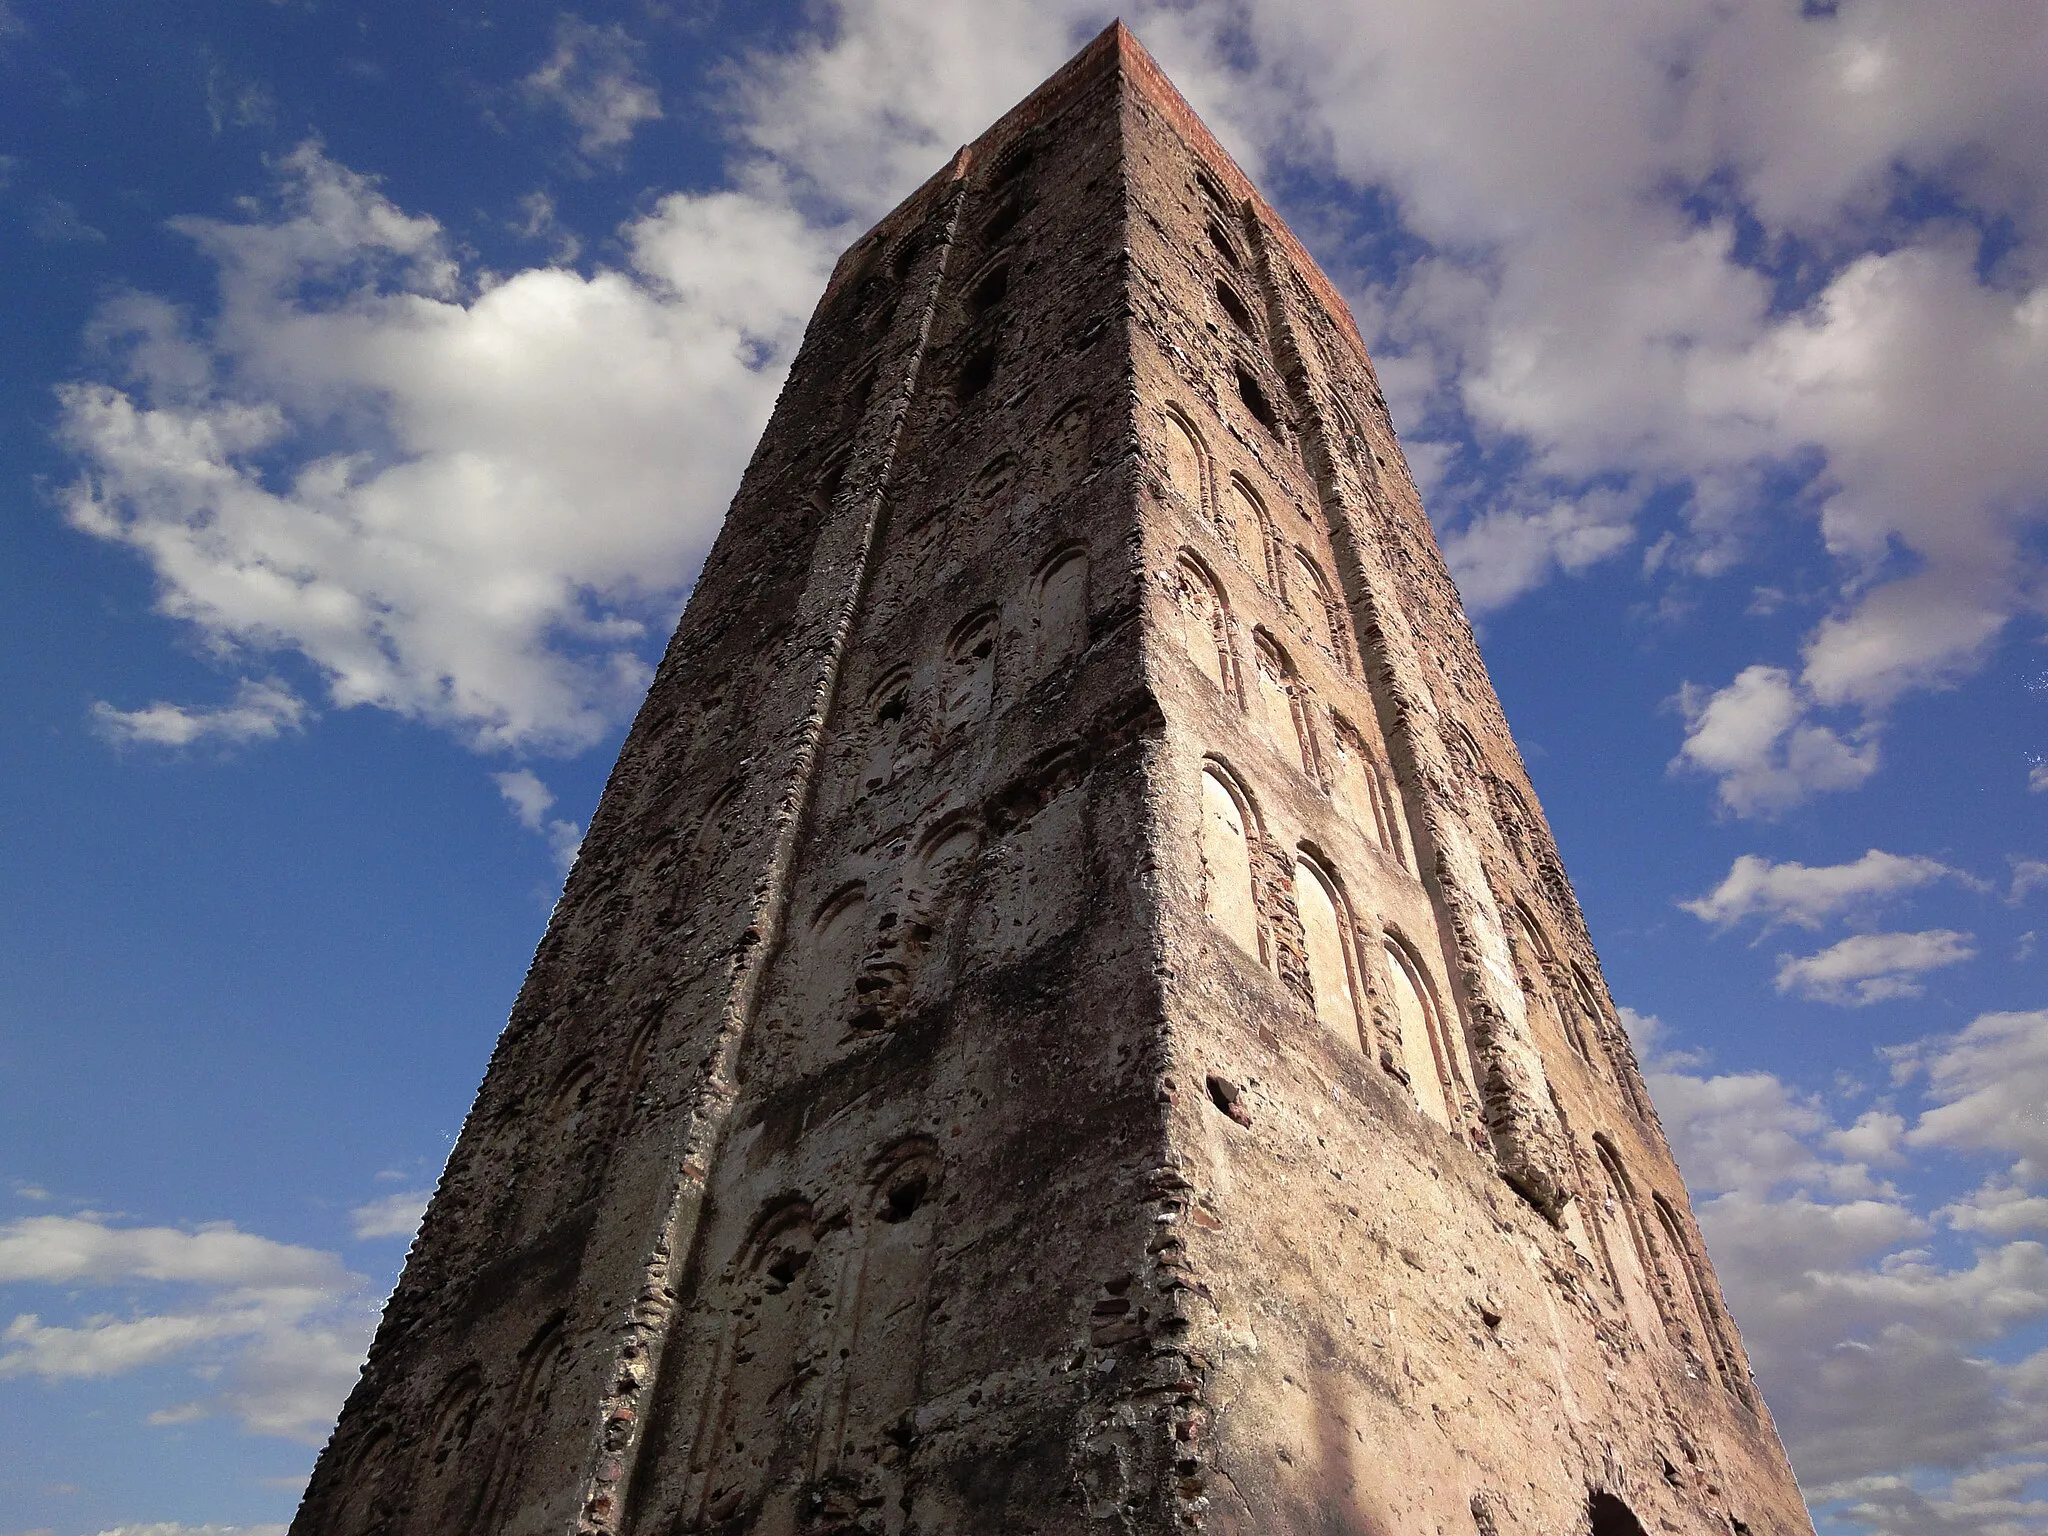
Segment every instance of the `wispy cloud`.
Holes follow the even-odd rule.
[[[556,804],[555,796],[537,776],[527,768],[493,775],[501,794],[523,827],[541,835],[546,839],[560,869],[565,876],[573,865],[581,844],[583,829],[580,824],[565,819],[549,818],[546,813]]]
[[[356,1239],[412,1238],[424,1214],[432,1192],[428,1190],[404,1190],[387,1195],[351,1209],[352,1230]]]
[[[640,71],[641,46],[618,24],[595,25],[571,14],[558,19],[552,55],[521,83],[530,99],[561,111],[578,131],[578,147],[584,156],[615,161],[641,125],[663,117],[658,87]]]
[[[96,732],[114,744],[178,748],[209,740],[234,745],[273,739],[283,732],[301,730],[308,713],[304,700],[276,681],[243,679],[237,686],[233,703],[212,707],[194,707],[159,701],[139,709],[123,711],[104,701],[94,703],[91,713]]]

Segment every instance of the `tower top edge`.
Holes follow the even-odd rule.
[[[835,287],[855,256],[879,238],[887,242],[922,223],[957,185],[979,166],[999,159],[1008,146],[1035,126],[1055,116],[1084,90],[1111,75],[1164,118],[1196,154],[1204,169],[1240,202],[1249,202],[1260,223],[1364,359],[1367,351],[1348,302],[1127,24],[1119,17],[972,141],[958,149],[943,166],[857,240],[842,257],[830,286]]]

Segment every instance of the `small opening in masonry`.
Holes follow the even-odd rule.
[[[1237,269],[1241,267],[1241,260],[1233,242],[1217,222],[1211,220],[1207,226],[1208,237],[1219,253],[1230,267]]]
[[[1648,1536],[1644,1528],[1626,1504],[1612,1494],[1600,1492],[1592,1495],[1589,1501],[1590,1536]]]
[[[1020,199],[1011,199],[985,224],[983,232],[985,240],[992,243],[1001,240],[1015,228],[1022,218],[1024,209]]]
[[[847,392],[844,414],[848,419],[858,418],[864,411],[877,381],[877,366],[871,365],[857,377]]]
[[[1014,149],[999,162],[991,179],[991,187],[999,187],[1014,181],[1033,161],[1033,151],[1027,145]]]
[[[1236,371],[1238,391],[1244,404],[1266,429],[1277,436],[1280,430],[1277,415],[1257,380],[1245,368],[1239,367]]]
[[[1005,264],[988,273],[976,286],[970,296],[970,305],[977,314],[984,313],[1002,302],[1007,295],[1010,273],[1009,266]]]
[[[1195,180],[1202,193],[1221,208],[1228,210],[1232,206],[1230,197],[1206,171],[1198,168],[1195,172]]]
[[[1211,1101],[1216,1108],[1236,1123],[1248,1127],[1251,1123],[1250,1115],[1242,1102],[1241,1090],[1231,1081],[1215,1074],[1209,1074],[1206,1079],[1206,1087]]]
[[[923,250],[924,243],[921,234],[915,234],[905,239],[898,248],[892,263],[892,269],[896,278],[900,280],[907,277]]]
[[[997,354],[995,346],[989,345],[982,348],[971,356],[961,370],[957,386],[957,397],[964,402],[980,394],[993,379],[996,369]]]
[[[921,1173],[898,1182],[888,1190],[880,1216],[883,1221],[894,1223],[906,1220],[917,1211],[923,1202],[929,1186],[928,1176]]]
[[[1247,305],[1228,284],[1219,281],[1216,285],[1216,296],[1220,306],[1233,323],[1241,330],[1253,336],[1258,333]]]
[[[768,1265],[765,1272],[775,1289],[783,1289],[792,1283],[809,1258],[808,1253],[786,1249]]]

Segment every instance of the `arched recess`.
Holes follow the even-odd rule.
[[[691,863],[694,872],[701,878],[718,859],[732,839],[735,806],[739,797],[743,781],[735,779],[728,781],[713,794],[700,813],[690,837]]]
[[[518,1505],[522,1482],[544,1441],[551,1415],[553,1393],[563,1360],[567,1340],[566,1317],[559,1313],[543,1324],[521,1352],[518,1371],[502,1423],[476,1529],[501,1530]]]
[[[691,1463],[683,1527],[721,1523],[753,1505],[766,1489],[799,1404],[800,1376],[814,1324],[807,1273],[819,1246],[811,1209],[801,1201],[775,1205],[757,1225],[756,1233],[737,1258],[722,1288],[725,1318],[691,1440]]]
[[[1259,549],[1259,567],[1264,574],[1267,586],[1284,601],[1287,592],[1281,545],[1274,522],[1262,498],[1242,475],[1233,473],[1230,479],[1228,499],[1238,525],[1255,532]]]
[[[367,1536],[395,1529],[391,1516],[401,1480],[393,1475],[399,1466],[398,1437],[388,1424],[378,1424],[363,1439],[335,1479],[340,1489],[328,1512],[324,1529],[338,1536]]]
[[[491,1405],[483,1393],[480,1370],[473,1365],[459,1372],[437,1398],[427,1420],[409,1496],[404,1527],[409,1536],[431,1536],[470,1529],[481,1505],[493,1450],[485,1422]]]
[[[968,500],[974,514],[979,515],[995,511],[1003,507],[1020,468],[1015,454],[1004,450],[986,461],[977,472],[969,488]]]
[[[909,730],[911,675],[908,667],[898,667],[889,672],[870,692],[866,703],[861,784],[862,793],[886,787],[896,776],[906,761]]]
[[[1672,1256],[1673,1278],[1688,1325],[1695,1329],[1699,1352],[1705,1353],[1722,1385],[1747,1404],[1748,1398],[1741,1368],[1725,1323],[1704,1278],[1685,1224],[1662,1194],[1653,1192],[1651,1205],[1665,1244]]]
[[[1402,939],[1389,932],[1384,945],[1387,978],[1400,1038],[1402,1063],[1422,1112],[1449,1129],[1465,1075],[1461,1044],[1447,1023],[1422,965]]]
[[[1308,552],[1298,547],[1292,551],[1293,567],[1288,595],[1291,603],[1302,615],[1316,644],[1328,654],[1347,675],[1352,671],[1351,649],[1349,645],[1347,615],[1322,569]]]
[[[1089,623],[1089,562],[1084,548],[1071,546],[1057,552],[1042,566],[1034,584],[1034,625],[1036,662],[1042,671],[1086,649]]]
[[[1567,1158],[1571,1198],[1565,1203],[1560,1214],[1560,1226],[1576,1251],[1592,1266],[1599,1267],[1603,1261],[1589,1224],[1593,1219],[1583,1160],[1579,1144],[1573,1133],[1570,1117],[1556,1091],[1554,1083],[1546,1081],[1545,1087],[1554,1114],[1562,1131]]]
[[[1214,285],[1215,296],[1219,307],[1232,324],[1247,337],[1257,342],[1261,337],[1260,328],[1247,303],[1231,284],[1219,278]]]
[[[1255,893],[1252,857],[1258,830],[1248,797],[1219,764],[1205,763],[1201,776],[1200,850],[1202,861],[1204,911],[1213,924],[1248,954],[1264,964],[1266,957]]]
[[[1092,461],[1092,410],[1086,399],[1076,399],[1061,408],[1050,421],[1041,450],[1046,467],[1048,487],[1058,491],[1085,477]]]
[[[913,991],[929,957],[947,932],[953,903],[981,844],[980,822],[958,814],[942,821],[921,839],[891,903],[866,930],[867,947],[859,963],[855,982],[856,1006],[852,1027],[862,1030],[893,1028],[911,1002]]]
[[[1230,643],[1230,613],[1222,585],[1205,563],[1190,551],[1183,551],[1176,564],[1175,594],[1183,648],[1206,677],[1226,696],[1241,704],[1242,696],[1236,659]]]
[[[934,1144],[919,1136],[890,1148],[874,1162],[855,1213],[852,1255],[845,1268],[839,1305],[838,1376],[829,1409],[821,1415],[818,1462],[868,1495],[893,1493],[900,1456],[892,1456],[890,1437],[918,1401],[942,1165]]]
[[[1162,431],[1169,483],[1197,514],[1207,519],[1210,514],[1208,455],[1199,432],[1187,415],[1176,406],[1169,405],[1164,408]]]
[[[985,718],[992,707],[996,683],[998,614],[992,606],[977,611],[957,625],[947,643],[943,695],[943,730],[949,733]]]
[[[1651,1277],[1654,1271],[1648,1238],[1630,1179],[1616,1150],[1603,1134],[1593,1137],[1596,1164],[1604,1187],[1599,1192],[1598,1231],[1611,1282],[1637,1335],[1645,1344],[1657,1336],[1663,1317],[1655,1301]]]
[[[1292,755],[1317,788],[1329,788],[1304,684],[1284,648],[1272,634],[1261,629],[1254,631],[1254,662],[1260,719],[1270,743],[1284,755]]]
[[[793,1025],[807,1035],[811,1025],[833,1026],[843,1023],[853,1011],[852,998],[857,969],[866,945],[868,924],[866,886],[857,880],[841,886],[821,904],[804,939],[805,959],[791,968]]]
[[[1655,1123],[1654,1111],[1641,1077],[1627,1036],[1601,1000],[1601,994],[1587,975],[1574,967],[1575,982],[1592,1016],[1594,1034],[1601,1042],[1602,1050],[1609,1069],[1623,1096],[1638,1119],[1647,1123]]]
[[[1647,1118],[1647,1105],[1625,1064],[1613,1051],[1600,994],[1587,973],[1574,961],[1565,971],[1566,1005],[1574,1009],[1581,1036],[1585,1042],[1588,1061],[1600,1075],[1610,1077],[1621,1087],[1623,1096],[1640,1118]]]
[[[1509,907],[1518,961],[1522,969],[1522,985],[1532,1010],[1538,1014],[1544,1032],[1558,1034],[1573,1053],[1590,1066],[1591,1060],[1580,1026],[1575,1001],[1560,995],[1556,955],[1527,906],[1518,900]]]
[[[597,1057],[587,1054],[577,1057],[559,1073],[531,1121],[522,1154],[530,1160],[513,1240],[519,1244],[531,1240],[595,1195],[607,1145],[601,1133],[609,1128],[609,1117],[601,1113],[602,1081]]]
[[[1485,759],[1477,740],[1463,723],[1448,716],[1441,716],[1440,720],[1441,738],[1448,753],[1459,768],[1468,788],[1476,794],[1478,790],[1477,782],[1485,772]]]
[[[1336,755],[1334,785],[1341,806],[1350,813],[1350,819],[1371,842],[1413,870],[1401,833],[1391,786],[1383,767],[1369,746],[1363,733],[1341,713],[1331,710],[1330,722]]]
[[[996,839],[981,867],[969,931],[973,967],[1014,964],[1046,943],[1075,930],[1087,917],[1091,872],[1087,812],[1087,757],[1072,745],[1057,748],[1035,760],[1025,773],[1029,791],[1010,802],[996,824]]]
[[[1354,944],[1355,926],[1341,884],[1310,850],[1297,852],[1294,883],[1297,907],[1303,930],[1308,972],[1317,1020],[1347,1046],[1361,1050],[1366,1049],[1358,1002],[1360,991]]]

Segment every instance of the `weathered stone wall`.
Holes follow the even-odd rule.
[[[1125,31],[1114,27],[843,257],[604,798],[295,1533],[450,1532],[1583,1531],[1596,1491],[1675,1532],[1807,1529],[1556,854],[1400,456],[1370,364],[1336,293]]]

